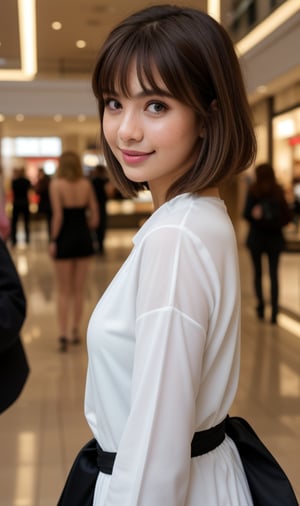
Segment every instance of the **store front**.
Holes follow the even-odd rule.
[[[287,247],[281,258],[280,289],[281,310],[300,320],[300,85],[295,85],[271,97],[266,98],[254,105],[253,110],[258,146],[258,153],[256,163],[270,162],[273,166],[278,181],[283,187],[290,206],[294,211],[294,219],[284,230]],[[253,176],[253,167],[244,178],[248,185]]]

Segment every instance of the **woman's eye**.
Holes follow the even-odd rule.
[[[118,101],[118,100],[112,98],[108,98],[104,100],[105,104],[105,108],[106,107],[111,110],[117,110],[121,108],[121,104]]]
[[[154,102],[148,105],[148,110],[153,113],[159,113],[164,112],[167,108],[168,107],[164,104],[160,102]]]

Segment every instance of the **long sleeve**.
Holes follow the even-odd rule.
[[[189,483],[191,442],[195,429],[195,408],[201,380],[201,365],[206,343],[206,335],[213,299],[213,283],[207,267],[210,261],[209,255],[198,239],[179,227],[167,227],[153,231],[144,241],[139,268],[136,308],[136,340],[133,370],[131,405],[129,417],[121,440],[105,506],[184,506]]]
[[[227,440],[210,453],[191,459],[191,443],[194,433],[215,426],[225,418],[229,411],[236,393],[239,373],[240,316],[240,296],[236,241],[234,231],[223,202],[216,198],[197,197],[188,194],[177,197],[160,207],[139,230],[133,240],[134,246],[128,258],[105,291],[94,310],[89,323],[87,341],[89,360],[86,385],[85,412],[88,423],[99,445],[106,451],[117,453],[112,476],[100,472],[96,484],[93,506],[198,506],[200,496],[202,503],[221,506],[224,496],[219,496],[215,483],[221,480],[232,505],[246,504],[243,485],[236,496],[236,456]]]

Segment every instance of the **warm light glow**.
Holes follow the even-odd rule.
[[[4,115],[0,113],[0,122],[4,122],[5,120],[5,116]]]
[[[53,118],[55,122],[61,122],[63,118],[61,114],[57,114],[53,116],[55,117]]]
[[[99,159],[98,155],[90,153],[86,153],[83,157],[83,162],[85,166],[90,167],[94,167],[99,164]]]
[[[16,115],[16,119],[19,123],[20,122],[24,121],[24,115],[22,114],[18,114]]]
[[[282,313],[280,313],[278,317],[278,325],[293,334],[297,337],[300,338],[300,322],[299,322],[292,318]]]
[[[62,29],[62,23],[58,21],[54,21],[51,25],[52,29],[57,31]]]
[[[208,14],[218,21],[219,23],[221,19],[221,4],[220,0],[208,0],[207,5],[207,10]]]
[[[86,41],[82,40],[78,40],[77,42],[76,40],[76,46],[81,49],[82,48],[86,47]]]
[[[28,265],[27,257],[25,255],[21,255],[17,257],[17,270],[20,276],[22,277],[27,275],[29,270]]]
[[[36,19],[35,0],[18,0],[19,35],[20,39],[21,57],[21,70],[16,70],[6,69],[0,70],[0,80],[9,81],[24,81],[33,79],[37,71],[36,37]]]
[[[299,11],[299,0],[287,0],[263,21],[236,44],[236,48],[239,56],[244,54],[268,36],[275,30],[283,24],[290,18],[294,15]]]
[[[295,129],[295,124],[292,118],[288,118],[288,119],[281,120],[277,122],[276,127],[276,138],[287,138],[291,137],[296,134]]]
[[[37,446],[36,435],[32,432],[23,432],[18,435],[17,443],[18,459],[18,465],[15,472],[14,497],[13,504],[17,506],[30,506],[33,502],[35,496],[36,482],[35,464],[37,457]]]
[[[267,91],[267,86],[265,85],[261,85],[257,87],[256,91],[261,94],[265,94]]]

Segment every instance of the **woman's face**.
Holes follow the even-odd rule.
[[[145,93],[139,82],[136,71],[135,66],[132,66],[129,76],[129,85],[130,97],[118,93],[111,95],[104,95],[105,106],[103,121],[103,130],[105,138],[128,179],[134,182],[148,182],[156,206],[161,205],[165,200],[166,193],[171,184],[192,167],[198,157],[202,127],[194,111],[189,107],[171,96],[159,77],[156,81],[164,91],[160,94],[150,89]]]

